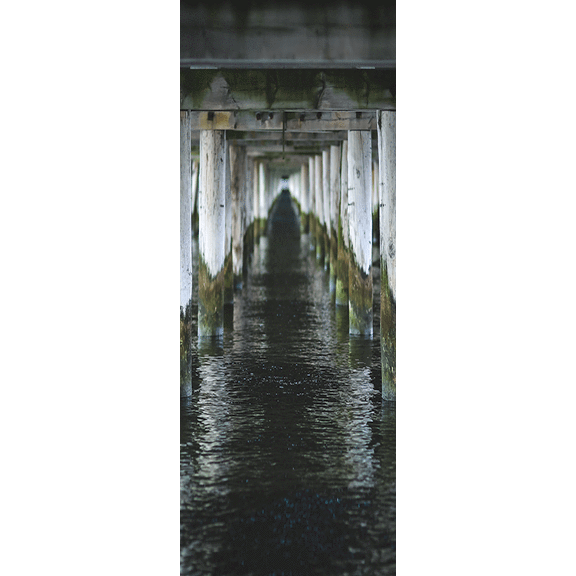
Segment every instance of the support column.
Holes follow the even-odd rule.
[[[267,210],[266,188],[267,182],[265,164],[262,160],[259,163],[259,213],[260,221],[259,230],[261,236],[266,234]]]
[[[224,272],[225,248],[225,214],[226,146],[225,131],[215,130],[200,130],[200,188],[201,192],[199,200],[199,289],[198,332],[199,338],[222,336],[223,332]]]
[[[260,207],[259,192],[260,186],[259,182],[260,178],[259,161],[254,160],[253,165],[253,206],[254,228],[254,243],[257,244],[260,234],[260,216],[259,205]]]
[[[340,166],[341,146],[335,145],[330,146],[330,217],[329,221],[330,227],[330,266],[329,289],[331,297],[334,303],[335,297],[337,270],[338,248],[338,219],[340,204]]]
[[[226,151],[225,166],[226,170],[225,191],[225,269],[224,292],[224,304],[233,304],[234,300],[233,288],[234,284],[232,261],[232,213],[233,209],[232,202],[231,179],[231,169],[229,152],[229,143],[226,141]]]
[[[181,112],[180,121],[180,164],[181,172],[180,209],[180,281],[181,287],[180,310],[180,374],[181,396],[189,396],[192,392],[191,349],[192,284],[192,229],[191,174],[191,124],[189,112]]]
[[[246,172],[245,195],[245,208],[246,206],[244,225],[244,249],[243,270],[243,274],[247,273],[247,269],[250,255],[253,249],[254,235],[254,209],[253,192],[254,186],[253,182],[254,168],[254,160],[246,155]]]
[[[375,253],[374,247],[379,251],[380,248],[379,235],[379,164],[376,160],[372,160],[372,218],[373,250],[373,263],[378,261],[378,257]]]
[[[324,234],[323,194],[322,183],[322,155],[316,155],[314,159],[315,161],[314,173],[315,181],[315,201],[316,223],[316,258],[323,264],[325,255]]]
[[[350,255],[349,278],[349,333],[354,334],[373,336],[373,312],[372,254],[371,167],[371,131],[348,131],[348,174]]]
[[[198,224],[197,220],[198,214],[197,206],[198,188],[199,166],[199,160],[193,160],[192,165],[192,188],[191,203],[192,225],[194,233],[197,234],[198,228]]]
[[[308,158],[309,172],[309,188],[310,192],[309,195],[309,217],[310,243],[310,250],[315,252],[316,240],[316,222],[317,218],[316,213],[316,190],[315,185],[316,181],[315,176],[315,160],[314,155]]]
[[[322,151],[322,177],[323,199],[324,229],[324,268],[329,271],[330,268],[330,214],[331,198],[330,175],[330,150],[328,149]]]
[[[303,233],[309,233],[309,165],[305,162],[301,167],[301,228]]]
[[[348,209],[348,141],[342,141],[341,170],[340,204],[338,230],[338,256],[336,286],[336,296],[335,301],[337,306],[348,307],[348,286],[349,264],[349,232]]]
[[[379,166],[380,242],[381,288],[381,316],[380,321],[381,333],[382,381],[382,391],[383,399],[395,399],[396,383],[396,258],[395,250],[396,238],[396,205],[395,190],[396,182],[395,178],[396,164],[396,111],[379,111],[377,116]]]
[[[231,180],[230,184],[232,200],[232,261],[234,288],[241,291],[242,285],[243,253],[243,239],[244,233],[243,226],[245,214],[246,164],[246,150],[244,146],[230,145],[229,150],[231,173]]]

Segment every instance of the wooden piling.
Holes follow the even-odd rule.
[[[316,240],[316,190],[315,186],[316,182],[315,175],[315,159],[313,155],[308,158],[309,174],[309,221],[310,243],[310,250],[315,252]]]
[[[314,161],[315,159],[314,175],[315,179],[315,193],[316,231],[316,259],[323,265],[325,253],[324,236],[324,223],[323,202],[322,171],[322,157],[320,154],[315,156]]]
[[[225,130],[200,130],[200,174],[199,231],[199,289],[198,332],[199,338],[219,336],[223,335],[224,271],[225,249],[226,146]]]
[[[230,145],[229,150],[231,179],[230,185],[232,200],[232,261],[234,288],[241,291],[242,285],[243,253],[243,246],[244,232],[243,227],[245,215],[246,165],[246,150],[244,146]]]
[[[191,164],[191,133],[190,112],[183,112],[180,119],[180,164],[181,172],[180,209],[180,284],[181,288],[180,303],[180,374],[181,396],[189,396],[192,392],[191,357],[192,278],[192,215]]]
[[[302,232],[306,234],[310,232],[309,223],[309,167],[308,163],[303,163],[301,167],[301,226]]]
[[[338,227],[338,252],[335,302],[337,306],[348,307],[349,303],[348,292],[349,260],[349,233],[348,210],[348,141],[342,141],[341,169],[340,204]]]
[[[330,231],[330,265],[329,290],[333,303],[335,300],[337,270],[338,248],[338,217],[340,205],[340,178],[341,146],[335,145],[330,146],[330,217],[329,221]]]
[[[329,271],[330,267],[330,214],[331,198],[330,175],[330,150],[328,149],[322,151],[322,177],[323,199],[323,211],[324,219],[323,226],[324,248],[324,268]]]
[[[226,141],[226,147],[225,170],[226,174],[225,185],[225,237],[224,292],[224,304],[233,304],[234,300],[234,285],[232,247],[232,213],[233,209],[232,202],[231,179],[231,168],[229,154],[229,149],[230,145]]]
[[[377,118],[379,166],[380,242],[381,290],[380,322],[381,340],[382,375],[382,394],[384,399],[395,399],[396,385],[396,256],[395,250],[396,238],[396,204],[395,191],[396,181],[395,177],[396,165],[396,111],[378,111]]]
[[[349,276],[349,334],[357,334],[372,337],[373,328],[372,236],[371,189],[371,131],[348,131],[348,172],[350,255]]]

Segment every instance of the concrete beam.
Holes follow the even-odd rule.
[[[230,69],[206,70],[181,68],[180,75],[181,100],[180,107],[184,110],[252,110],[310,110],[325,111],[377,109],[384,110],[395,110],[395,70],[376,69],[360,70],[279,69],[257,70]],[[224,126],[213,127],[217,129],[230,129]]]
[[[273,67],[300,68],[314,66],[329,67],[333,66],[344,67],[372,66],[380,68],[395,66],[395,0],[384,0],[375,4],[362,0],[321,0],[309,2],[291,0],[282,2],[251,0],[228,2],[221,0],[202,1],[182,0],[180,7],[180,52],[181,66],[191,65],[202,66]]]

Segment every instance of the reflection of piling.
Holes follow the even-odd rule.
[[[201,191],[199,207],[199,285],[198,334],[200,338],[223,335],[223,327],[225,236],[225,203],[226,147],[225,132],[217,130],[201,130],[200,135],[200,187]]]
[[[180,308],[180,366],[181,396],[189,396],[192,392],[191,363],[191,333],[192,283],[192,224],[191,220],[192,212],[191,167],[191,125],[189,112],[181,112],[180,129],[180,153],[181,175],[180,208],[180,283],[181,287]]]
[[[348,307],[348,286],[349,264],[349,234],[348,211],[348,141],[342,142],[341,169],[340,206],[338,225],[338,250],[336,276],[336,289],[335,302],[337,306]]]
[[[382,394],[385,399],[395,399],[396,381],[396,316],[395,253],[396,231],[395,211],[396,206],[395,195],[396,143],[396,112],[379,111],[377,117],[379,156],[380,160],[379,167],[380,242],[381,290],[381,320]]]
[[[372,248],[371,189],[371,133],[367,131],[348,131],[348,170],[350,253],[349,280],[349,329],[351,334],[373,335],[373,323]]]

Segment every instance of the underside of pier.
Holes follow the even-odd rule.
[[[287,186],[299,207],[304,232],[310,233],[319,263],[330,273],[335,306],[349,306],[351,334],[372,335],[372,277],[373,243],[379,253],[381,273],[381,321],[383,398],[394,399],[396,378],[395,355],[395,113],[396,107],[395,2],[372,3],[347,0],[313,2],[229,1],[181,1],[180,97],[181,127],[181,337],[182,346],[181,381],[182,396],[193,392],[187,352],[192,337],[189,320],[192,295],[191,222],[198,220],[200,255],[198,338],[216,337],[222,332],[221,308],[227,300],[226,285],[241,289],[242,256],[259,235],[265,233],[265,222],[274,199]]]

